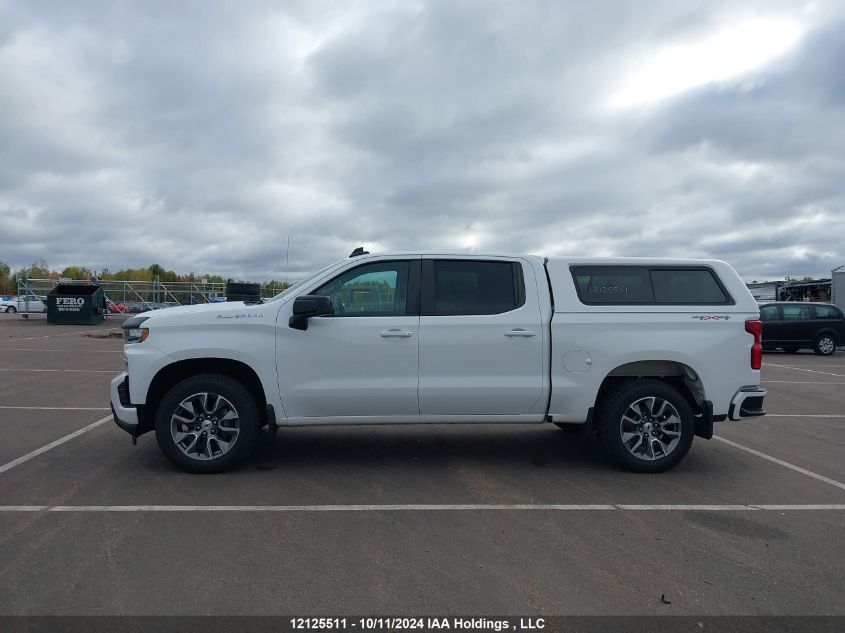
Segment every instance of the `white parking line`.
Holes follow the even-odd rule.
[[[57,334],[29,337],[7,339],[0,341],[0,344],[5,343],[14,343],[19,341],[43,339],[46,338],[51,338],[90,333],[93,332],[105,332],[122,329],[118,327],[108,328],[94,330],[87,330]]]
[[[0,512],[262,512],[285,513],[322,512],[403,512],[407,511],[422,512],[463,511],[566,511],[571,512],[594,511],[705,511],[753,512],[768,511],[778,512],[797,511],[845,511],[845,504],[770,505],[730,504],[723,505],[665,504],[643,505],[613,504],[406,504],[389,505],[362,504],[358,505],[234,505],[230,506],[210,505],[96,505],[61,506],[34,505],[0,506]]]
[[[767,413],[765,417],[778,417],[801,418],[845,418],[845,414],[773,414]]]
[[[109,353],[113,354],[118,353],[123,353],[123,350],[90,350],[68,349],[50,349],[28,348],[2,348],[4,352],[12,351],[39,352],[48,352],[52,353],[57,352],[70,352],[79,354],[100,353]]]
[[[714,439],[744,451],[795,471],[836,487],[845,490],[845,483],[840,482],[800,467],[785,461],[743,445],[737,443],[720,436],[713,435]]]
[[[840,374],[809,369],[794,366],[782,365],[767,363],[766,366],[773,367],[784,368],[807,372],[834,376],[841,377],[845,377],[845,374]]]
[[[19,410],[38,410],[61,411],[108,411],[111,409],[107,407],[56,407],[22,406],[18,406],[0,405],[0,409]]]
[[[32,459],[37,456],[71,440],[103,424],[108,421],[112,420],[112,415],[108,415],[82,428],[54,441],[10,462],[0,466],[0,474],[1,474],[15,467]]]
[[[845,382],[838,382],[816,381],[790,381],[768,380],[764,380],[760,383],[767,384],[811,384],[834,385],[841,385],[845,384]]]
[[[121,369],[103,370],[77,369],[41,369],[19,368],[0,368],[0,372],[11,372],[50,373],[108,373],[115,374],[120,373]]]
[[[821,364],[817,365],[813,365],[809,366],[803,365],[793,365],[789,367],[802,368],[814,368],[818,367],[827,368],[834,368],[845,367],[845,364],[829,364],[827,365]],[[781,365],[774,365],[770,363],[765,363],[765,365],[779,366]]]

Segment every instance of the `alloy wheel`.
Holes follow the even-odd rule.
[[[190,395],[178,404],[171,417],[171,436],[174,443],[184,455],[196,460],[205,461],[218,458],[231,450],[238,438],[240,428],[238,412],[231,402],[219,394],[204,392]]]
[[[627,407],[621,419],[619,428],[623,445],[636,458],[647,461],[652,461],[666,457],[674,451],[681,439],[682,425],[681,417],[676,408],[668,400],[658,397],[651,396],[637,399]]]
[[[820,338],[818,342],[818,348],[820,352],[824,355],[828,355],[832,354],[835,349],[835,343],[833,339],[829,336],[825,336]]]

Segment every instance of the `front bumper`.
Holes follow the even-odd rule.
[[[738,421],[747,417],[753,417],[765,415],[766,411],[763,407],[763,401],[767,394],[767,390],[759,386],[744,387],[738,391],[732,400],[729,409],[728,418],[733,421]]]
[[[113,414],[114,420],[118,427],[129,433],[134,437],[138,436],[139,422],[138,407],[132,405],[129,399],[129,393],[128,374],[124,372],[114,378],[111,382],[111,409]]]

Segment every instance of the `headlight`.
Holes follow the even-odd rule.
[[[149,329],[140,326],[150,317],[133,317],[126,320],[121,327],[124,332],[125,343],[139,343],[144,341],[149,335]]]

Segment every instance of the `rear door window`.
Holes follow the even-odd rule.
[[[811,320],[810,305],[794,304],[782,305],[783,320],[788,321],[796,321]]]
[[[505,261],[455,260],[434,260],[424,264],[423,281],[423,313],[434,315],[480,315],[499,314],[513,310],[524,303],[524,287],[519,264]]]

